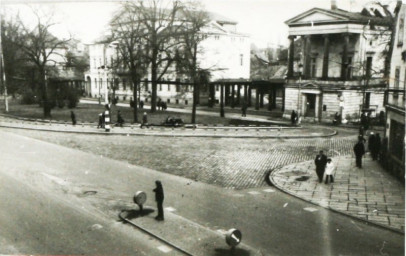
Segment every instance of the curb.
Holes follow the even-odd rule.
[[[284,189],[279,185],[277,185],[274,181],[271,175],[284,167],[280,167],[278,168],[273,170],[269,172],[268,177],[268,179],[272,185],[273,186],[277,188],[281,191],[287,194],[312,204],[332,211],[352,218],[358,220],[367,224],[371,224],[381,228],[387,229],[400,234],[405,234],[405,232],[401,230],[388,226],[373,222],[363,219],[353,215],[347,213],[343,211],[340,211],[330,207],[326,207],[298,196],[294,194],[289,191]]]
[[[337,133],[337,131],[333,131],[333,132],[329,134],[315,135],[281,135],[236,135],[225,135],[203,134],[173,134],[139,133],[131,132],[133,133],[119,132],[115,133],[94,131],[89,131],[55,130],[43,128],[16,127],[16,126],[0,124],[0,127],[7,128],[22,129],[29,130],[46,131],[51,132],[74,133],[79,134],[100,135],[113,136],[111,135],[124,136],[149,136],[172,137],[198,137],[221,138],[258,138],[273,139],[277,138],[284,139],[290,139],[313,138],[322,138],[335,136]]]
[[[126,218],[121,215],[124,212],[126,212],[126,210],[122,210],[118,215],[120,219],[124,222],[128,223],[144,232],[157,239],[163,242],[181,252],[185,254],[186,255],[192,256],[194,255],[181,248],[173,244],[161,237],[141,227],[134,222]]]

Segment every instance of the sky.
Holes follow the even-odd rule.
[[[207,11],[215,12],[227,17],[238,22],[237,31],[249,35],[252,43],[259,47],[275,46],[280,44],[287,45],[288,28],[284,22],[293,17],[314,7],[329,9],[331,0],[200,0],[206,8]],[[102,36],[105,29],[112,14],[118,7],[118,1],[76,0],[62,0],[58,1],[44,0],[1,0],[0,4],[3,9],[18,11],[28,20],[30,19],[30,11],[27,5],[29,2],[31,6],[38,6],[45,10],[53,10],[55,18],[59,24],[54,27],[53,33],[60,37],[68,37],[68,32],[85,43],[90,43]],[[339,8],[351,11],[360,11],[364,5],[372,0],[336,0]],[[394,0],[381,0],[381,2],[389,2]],[[33,5],[33,1],[38,4]]]

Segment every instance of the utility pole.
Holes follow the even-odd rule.
[[[6,80],[5,68],[4,59],[3,48],[2,39],[0,35],[0,42],[1,50],[0,48],[1,54],[1,63],[2,79],[1,77],[3,88],[4,86],[4,95],[5,107],[7,113],[8,111],[8,102]]]

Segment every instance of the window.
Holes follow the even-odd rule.
[[[98,79],[94,78],[95,89],[97,89],[97,80]]]
[[[399,19],[399,23],[398,38],[398,46],[399,46],[403,45],[404,31],[404,19],[403,17]]]
[[[219,92],[219,85],[217,85],[215,87],[217,92],[218,90]]]
[[[97,58],[93,58],[93,64],[94,68],[97,68],[96,59]]]
[[[352,57],[348,57],[347,73],[347,77],[345,78],[350,79],[352,78],[352,59],[353,59]]]
[[[311,58],[311,78],[315,78],[316,76],[316,58]]]
[[[400,81],[400,67],[396,67],[395,72],[394,89],[397,90],[399,89]],[[393,97],[396,98],[398,98],[398,92],[396,91],[393,92]]]
[[[366,78],[370,78],[371,77],[372,63],[373,57],[367,57],[366,68]]]
[[[219,35],[215,35],[215,40],[219,40],[220,36]]]
[[[101,79],[100,77],[99,82],[99,88],[102,89],[103,89],[102,77]]]
[[[126,81],[126,79],[123,79],[122,81],[123,87],[124,92],[125,91],[127,86]]]
[[[240,66],[243,66],[243,54],[240,54]]]
[[[159,84],[159,91],[162,91],[162,84]]]
[[[167,85],[168,91],[170,91],[170,84]]]

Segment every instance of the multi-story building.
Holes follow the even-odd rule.
[[[201,41],[198,57],[199,67],[210,70],[211,81],[222,79],[249,79],[250,73],[250,41],[248,36],[237,32],[237,22],[231,20],[216,14],[210,13],[211,20],[203,30],[205,40]],[[132,96],[132,87],[128,73],[111,69],[112,63],[117,56],[114,44],[93,44],[89,45],[90,68],[85,77],[89,90],[86,92],[92,97],[97,97],[106,98],[106,95],[112,93],[113,83],[116,87],[115,94],[120,100],[129,100]],[[189,104],[193,101],[192,90],[192,84],[188,84],[189,80],[186,76],[176,73],[176,68],[171,68],[164,76],[161,82],[157,87],[157,96],[163,101],[170,103]],[[150,77],[149,75],[142,79],[140,93],[140,99],[145,101],[149,100],[151,90]],[[205,86],[201,95],[208,97],[208,87]],[[216,98],[221,93],[217,89],[215,92]]]
[[[392,21],[386,17],[386,13],[379,8],[368,7],[359,13],[349,12],[338,8],[334,0],[330,9],[313,8],[290,19],[285,23],[289,26],[289,36],[290,42],[287,81],[285,85],[285,108],[284,117],[289,117],[292,110],[297,111],[304,120],[321,121],[330,121],[336,113],[340,113],[343,120],[353,121],[358,119],[362,112],[369,112],[373,118],[384,110],[384,94],[386,83],[384,76],[385,62],[384,49],[388,46],[390,35],[388,28]],[[300,60],[295,64],[295,51],[300,51]],[[301,49],[295,49],[295,39],[300,40]]]
[[[383,149],[388,153],[387,166],[390,171],[395,175],[403,179],[405,175],[405,99],[406,77],[406,28],[405,24],[406,14],[406,4],[401,4],[400,0],[397,8],[398,14],[397,12],[396,30],[393,36],[394,36],[393,54],[392,54],[390,75],[389,84],[387,91],[386,114],[386,125],[385,136],[387,140],[384,144],[387,148]]]

